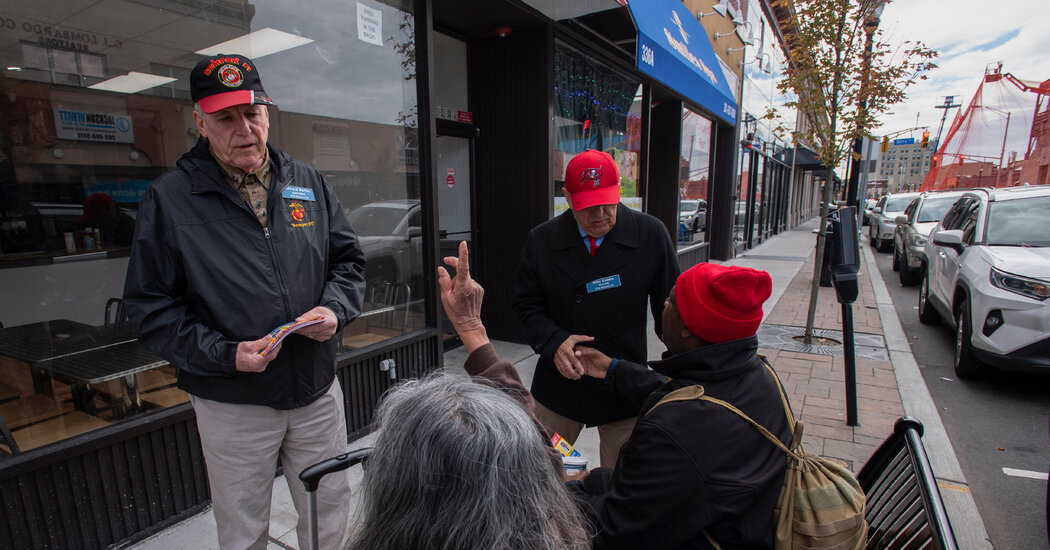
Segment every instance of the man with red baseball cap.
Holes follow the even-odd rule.
[[[335,377],[337,342],[332,337],[361,313],[364,284],[364,254],[332,188],[318,171],[268,144],[270,97],[265,93],[256,64],[244,55],[222,54],[202,58],[190,73],[193,119],[200,136],[195,146],[178,160],[175,169],[155,179],[140,202],[124,292],[127,313],[143,345],[179,368],[178,385],[191,396],[208,473],[219,543],[222,548],[266,548],[273,479],[279,457],[299,518],[297,533],[302,548],[309,543],[305,488],[297,478],[300,471],[320,460],[346,452],[345,397]],[[318,490],[319,543],[325,548],[339,548],[348,522],[349,478],[344,474],[326,476]],[[271,329],[291,321],[320,321],[300,329],[265,354]]]
[[[576,345],[583,342],[613,356],[644,364],[646,360],[647,303],[654,317],[657,335],[661,334],[660,307],[679,272],[676,250],[665,226],[653,216],[631,210],[620,204],[620,178],[617,165],[608,153],[591,149],[575,155],[566,167],[562,192],[570,208],[565,213],[532,229],[523,249],[515,282],[513,308],[521,322],[526,340],[539,355],[531,390],[536,400],[536,415],[546,428],[573,444],[584,426],[598,426],[601,464],[612,467],[634,424],[637,408],[597,380],[581,377],[584,368],[573,352]]]
[[[609,356],[594,348],[578,346],[576,353],[587,373],[635,405],[639,418],[614,470],[592,470],[584,480],[567,483],[596,527],[592,548],[713,548],[712,540],[724,548],[773,548],[773,511],[781,490],[785,469],[784,455],[747,422],[719,405],[695,399],[656,404],[671,391],[688,386],[702,385],[705,394],[730,403],[769,430],[785,444],[790,444],[791,430],[775,376],[759,356],[756,332],[763,318],[762,305],[771,294],[772,282],[767,272],[741,267],[702,263],[682,272],[668,296],[662,313],[663,339],[668,349],[662,360],[646,364]]]

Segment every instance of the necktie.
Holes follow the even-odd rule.
[[[590,255],[593,256],[598,248],[597,240],[596,237],[588,235],[589,242],[590,246]]]

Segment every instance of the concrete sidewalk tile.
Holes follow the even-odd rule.
[[[845,423],[835,426],[831,426],[807,423],[804,429],[804,435],[808,435],[816,437],[837,439],[847,441],[854,440],[854,435],[852,427],[846,426]]]
[[[814,404],[804,403],[802,410],[802,419],[806,421],[833,420],[841,421],[843,426],[845,424],[846,412],[844,408],[836,408],[824,407]],[[835,424],[825,424],[833,426]]]
[[[858,399],[872,399],[893,402],[901,402],[900,394],[898,388],[895,386],[891,388],[884,387],[868,384],[858,382],[857,387],[857,393]]]
[[[799,384],[795,389],[794,393],[806,396],[814,396],[828,398],[831,390],[828,387],[815,384],[811,381],[810,382]]]

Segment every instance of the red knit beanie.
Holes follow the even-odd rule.
[[[772,284],[769,274],[763,271],[742,267],[708,263],[700,263],[685,271],[678,277],[675,288],[676,306],[685,325],[695,335],[708,343],[720,343],[752,336],[756,333],[763,316],[762,303],[771,296]]]

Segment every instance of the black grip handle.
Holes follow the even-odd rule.
[[[303,483],[307,492],[314,492],[317,490],[320,480],[326,475],[330,473],[345,470],[352,466],[362,462],[371,454],[372,448],[362,448],[327,459],[310,466],[305,469],[300,473],[299,478]]]

